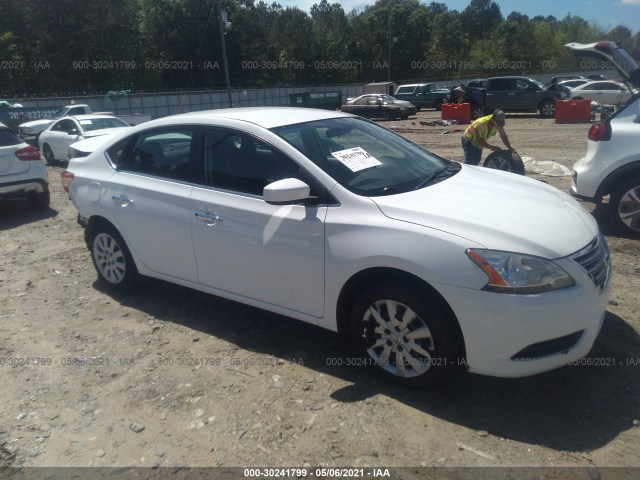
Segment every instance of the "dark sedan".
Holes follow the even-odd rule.
[[[391,96],[380,94],[366,94],[349,101],[340,108],[342,112],[350,113],[369,118],[385,118],[390,120],[394,120],[400,118],[405,119],[412,115],[416,114],[416,107],[411,103],[406,101],[398,100]]]

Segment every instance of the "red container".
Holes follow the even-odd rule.
[[[590,122],[592,117],[591,106],[591,100],[557,100],[556,102],[555,123],[586,123]]]
[[[457,120],[459,124],[466,124],[471,123],[471,109],[469,103],[464,103],[460,104],[442,104],[441,109],[441,120]]]

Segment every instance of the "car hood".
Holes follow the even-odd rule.
[[[38,120],[30,121],[19,125],[19,128],[31,128],[39,126],[45,126],[50,124],[55,120],[47,119],[40,119]]]
[[[106,135],[110,135],[123,132],[133,127],[119,127],[117,128],[113,128],[94,130],[84,132],[82,136],[87,139],[89,138],[101,136]]]
[[[476,167],[463,166],[462,170],[451,178],[422,189],[401,194],[371,198],[378,206],[384,215],[393,219],[417,224],[443,231],[468,239],[486,248],[529,254],[552,259],[566,256],[581,249],[597,235],[598,227],[594,219],[574,200],[566,194],[543,183],[514,174]]]

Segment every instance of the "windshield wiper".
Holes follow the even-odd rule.
[[[434,171],[423,181],[413,189],[416,190],[423,188],[433,183],[439,183],[436,181],[441,181],[447,178],[456,174],[461,168],[460,164],[456,163],[451,163]]]

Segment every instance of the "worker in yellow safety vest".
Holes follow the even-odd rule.
[[[502,141],[509,151],[517,153],[510,143],[506,133],[503,128],[505,124],[505,115],[504,111],[498,109],[491,114],[479,118],[469,125],[462,136],[462,146],[464,153],[464,164],[478,165],[481,159],[482,153],[482,149],[485,147],[493,151],[500,151],[501,147],[493,146],[487,143],[488,139],[498,133]]]

